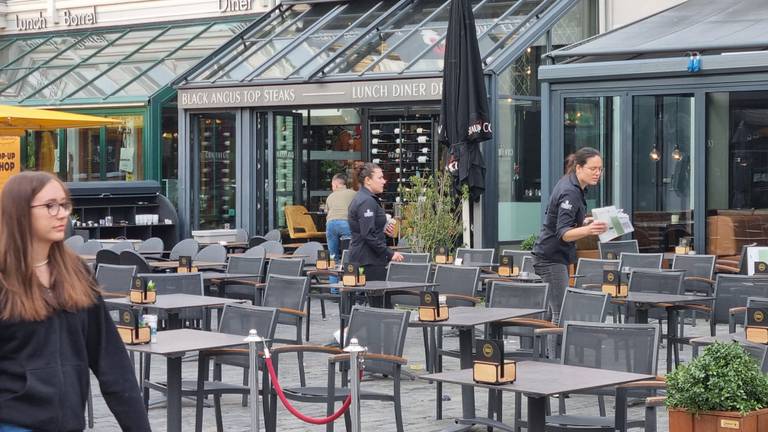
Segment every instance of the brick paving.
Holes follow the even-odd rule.
[[[422,380],[410,380],[404,377],[402,384],[403,417],[406,431],[430,432],[438,431],[453,424],[452,418],[461,414],[461,399],[459,386],[445,385],[444,420],[435,420],[435,386]],[[362,431],[395,431],[393,404],[381,402],[362,402]],[[328,320],[321,320],[319,302],[313,302],[311,338],[310,343],[325,344],[332,340],[332,333],[338,329],[338,308],[332,303],[327,305]],[[247,431],[250,424],[249,409],[241,406],[241,397],[232,395],[223,397],[223,423],[226,431]],[[424,355],[421,331],[410,329],[407,338],[405,356],[410,360],[406,369],[414,374],[426,373],[424,369]],[[120,430],[99,392],[98,384],[94,378],[92,386],[94,397],[95,425],[93,430],[107,432]],[[308,354],[305,358],[307,382],[321,386],[325,385],[327,374],[325,356]],[[281,405],[278,411],[278,431],[284,432],[303,431],[325,431],[325,426],[310,425],[297,420]],[[287,355],[281,359],[280,374],[281,383],[286,386],[299,384],[295,356]],[[572,397],[567,402],[568,412],[592,415],[597,413],[596,397]],[[149,409],[149,416],[154,431],[166,431],[165,405]],[[194,403],[184,399],[182,417],[184,431],[194,431],[195,418]],[[382,391],[391,391],[392,381],[384,378],[366,377],[362,384],[364,388]],[[307,415],[324,416],[325,406],[321,404],[297,404],[300,410]],[[204,431],[216,431],[214,408],[204,408]],[[224,380],[235,383],[242,382],[242,369],[224,367]],[[165,363],[158,357],[152,364],[152,378],[159,380],[164,379]],[[183,364],[183,376],[185,380],[195,380],[197,361],[190,361]],[[504,418],[507,423],[512,424],[514,407],[512,395],[505,397]],[[476,403],[478,416],[486,411],[487,391],[476,391]],[[707,335],[708,324],[700,319],[696,327],[687,326],[686,331],[691,335]],[[667,419],[665,410],[661,409],[658,416],[658,430],[667,432]],[[444,363],[445,370],[458,368],[458,359],[445,358]],[[665,347],[659,352],[659,371],[665,371]],[[446,337],[445,345],[449,348],[458,346],[457,337]],[[641,418],[643,414],[642,408],[633,408],[630,412],[630,418]],[[686,346],[681,353],[684,360],[690,358],[691,348]],[[343,419],[335,423],[336,430],[344,431]],[[718,334],[727,332],[727,328],[718,328]],[[612,400],[606,402],[611,414]],[[474,427],[477,432],[486,428]]]

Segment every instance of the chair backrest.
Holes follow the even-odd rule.
[[[265,239],[269,241],[275,241],[279,243],[283,242],[282,241],[282,234],[280,230],[278,229],[273,229],[269,231],[264,235]]]
[[[752,242],[754,243],[744,244],[740,253],[738,262],[739,268],[739,274],[747,275],[748,273],[747,258],[748,248],[757,246],[757,242]]]
[[[80,247],[79,252],[80,255],[95,255],[99,250],[103,249],[102,243],[97,240],[88,240]]]
[[[682,282],[685,275],[684,272],[670,271],[656,271],[643,269],[635,270],[630,273],[628,288],[630,292],[639,292],[665,294],[682,294],[683,287]]]
[[[164,243],[162,239],[158,237],[152,237],[145,240],[138,246],[137,251],[141,253],[156,252],[161,253],[164,251],[165,247]]]
[[[517,308],[546,309],[549,292],[547,283],[539,282],[535,283],[531,283],[512,281],[492,281],[489,291],[486,306],[500,308]]]
[[[522,269],[522,265],[524,257],[532,257],[533,256],[531,251],[519,250],[514,250],[506,249],[501,252],[501,256],[513,256],[513,264],[518,267]]]
[[[132,286],[132,280],[135,273],[135,266],[130,266],[107,264],[99,264],[96,271],[96,279],[98,284],[105,292],[127,294]]]
[[[404,259],[403,262],[408,263],[430,263],[430,253],[401,253]]]
[[[225,247],[221,245],[217,244],[212,244],[206,246],[195,255],[194,256],[194,261],[213,262],[226,262],[227,258],[227,251]]]
[[[193,273],[140,273],[137,275],[142,277],[147,281],[155,281],[156,291],[158,295],[171,294],[179,294],[204,295],[202,274],[198,272]]]
[[[116,243],[115,243],[109,247],[109,249],[119,253],[120,252],[124,250],[134,250],[134,247],[132,242],[128,241],[121,241]]]
[[[85,242],[85,239],[79,235],[73,235],[64,241],[65,246],[69,247],[73,251],[78,254],[80,249]]]
[[[251,329],[255,329],[260,337],[267,339],[273,339],[276,327],[278,311],[274,308],[240,304],[228,304],[224,307],[218,327],[218,332],[227,334],[247,336]]]
[[[262,305],[267,307],[286,308],[297,310],[303,310],[308,296],[309,284],[307,277],[297,277],[277,275],[269,275],[267,279]]]
[[[520,267],[520,271],[522,272],[526,272],[530,274],[534,274],[535,273],[533,256],[523,256],[522,263]]]
[[[261,257],[261,258],[265,257],[266,253],[266,250],[261,246],[259,245],[251,247],[244,252],[244,256]]]
[[[661,269],[663,257],[663,253],[628,253],[624,252],[619,255],[620,266],[619,268],[623,270],[626,268],[633,269]]]
[[[317,261],[317,257],[318,251],[325,249],[322,244],[314,241],[310,241],[299,246],[292,254],[298,257],[302,257],[307,265],[315,265]]]
[[[243,228],[236,228],[236,241],[239,242],[248,242],[249,240],[249,235],[247,231]]]
[[[149,264],[145,258],[135,251],[131,250],[125,250],[120,252],[120,265],[130,265],[136,267],[136,273],[151,273],[151,268]]]
[[[177,260],[181,256],[188,256],[195,257],[199,250],[199,243],[194,239],[185,239],[174,245],[170,252],[169,259],[172,260]]]
[[[226,272],[236,274],[247,274],[260,275],[263,273],[264,261],[264,257],[250,256],[233,256],[228,259]]]
[[[344,338],[347,344],[353,337],[371,353],[402,356],[404,348],[408,327],[410,312],[405,311],[355,306],[352,311],[348,328]],[[367,371],[375,373],[383,373],[392,375],[394,367],[389,363],[372,360],[366,360],[365,367]]]
[[[626,372],[656,375],[659,340],[659,327],[652,324],[616,324],[569,322],[564,325],[564,334],[561,355],[562,364]]]
[[[267,241],[269,241],[263,236],[257,236],[259,235],[251,237],[248,241],[248,247],[251,248],[255,246],[259,245]]]
[[[470,266],[474,264],[482,264],[493,263],[495,249],[483,249],[461,248],[457,248],[455,258],[462,259],[462,265]]]
[[[754,307],[764,308],[768,308],[768,298],[764,297],[748,297],[746,305],[747,308]],[[748,311],[746,311],[743,318],[745,320],[742,322],[746,322]]]
[[[567,288],[564,297],[559,318],[559,325],[573,321],[602,323],[605,319],[609,298],[608,294],[600,292],[583,290],[571,288]]]
[[[431,267],[431,263],[412,263],[390,262],[388,266],[386,278],[387,281],[398,282],[427,282],[430,274]]]
[[[290,236],[294,237],[295,234],[302,233],[312,233],[317,232],[316,226],[306,207],[299,205],[286,205],[284,208],[286,223]]]
[[[411,243],[409,238],[405,236],[403,236],[398,239],[397,244],[398,246],[407,248],[411,246]]]
[[[580,258],[577,263],[576,271],[575,288],[593,290],[601,290],[604,270],[613,270],[618,269],[619,264],[618,260],[595,259],[589,258]]]
[[[347,264],[349,263],[349,259],[350,255],[347,249],[344,249],[342,252],[341,260],[340,264],[342,267]]]
[[[120,257],[119,253],[113,250],[109,249],[100,249],[96,254],[96,263],[99,265],[106,264],[119,265],[121,264]]]
[[[709,294],[712,290],[710,285],[705,282],[688,279],[694,277],[709,279],[713,278],[716,256],[712,255],[675,255],[673,259],[672,269],[681,270],[685,270],[684,289],[687,292],[697,292]]]
[[[433,281],[437,286],[433,289],[442,294],[455,294],[475,297],[477,292],[477,287],[479,279],[479,268],[447,265],[436,265]],[[448,299],[448,306],[462,306],[473,305],[467,302]]]
[[[747,305],[747,300],[751,297],[758,297],[763,298],[768,297],[768,278],[743,275],[717,274],[714,293],[715,298],[713,318],[716,324],[729,323],[729,309],[737,307],[743,307]],[[735,318],[737,323],[743,323],[744,315],[738,314]]]
[[[270,240],[259,245],[261,247],[267,252],[265,253],[272,254],[284,254],[284,248],[281,243],[274,241]]]
[[[270,259],[267,270],[267,277],[272,275],[291,276],[297,277],[302,275],[304,260],[300,258],[294,258],[290,259]]]
[[[622,240],[620,241],[598,242],[599,255],[601,259],[609,259],[614,260],[619,259],[621,253],[638,253],[639,251],[638,240]]]

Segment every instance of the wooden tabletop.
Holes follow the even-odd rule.
[[[449,308],[449,318],[443,321],[429,322],[424,322],[416,320],[409,322],[409,326],[416,327],[430,326],[439,327],[471,327],[508,319],[529,316],[546,312],[542,309],[514,308],[494,308],[462,306]]]
[[[417,377],[423,380],[473,386],[502,391],[522,393],[537,397],[542,397],[568,393],[572,393],[604,387],[611,387],[631,382],[654,379],[653,375],[630,373],[601,369],[564,365],[556,363],[529,361],[517,362],[516,382],[510,384],[492,385],[476,383],[473,379],[472,369],[465,369],[454,371],[423,375]]]

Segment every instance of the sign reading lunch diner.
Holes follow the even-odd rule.
[[[383,81],[318,83],[286,85],[242,87],[230,87],[199,89],[180,89],[178,93],[179,106],[184,109],[227,107],[252,107],[345,104],[422,101],[429,100],[440,100],[442,93],[442,78],[426,78],[423,79],[389,80]]]

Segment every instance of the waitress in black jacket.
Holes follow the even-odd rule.
[[[351,240],[349,250],[351,263],[363,266],[367,280],[386,280],[387,265],[391,261],[401,262],[405,258],[399,253],[393,251],[387,247],[385,234],[392,236],[394,231],[394,224],[388,224],[386,215],[380,204],[379,199],[376,195],[381,194],[384,190],[385,180],[381,168],[375,163],[365,163],[358,173],[360,188],[350,204],[348,214],[348,220],[351,232]]]
[[[48,173],[30,171],[15,175],[4,186],[0,200],[0,285],[0,432],[53,431],[82,431],[85,427],[84,414],[89,385],[89,368],[99,381],[102,395],[123,431],[149,431],[150,427],[130,360],[90,272],[80,259],[62,243],[73,205],[63,183]]]
[[[575,152],[569,159],[570,163],[566,168],[566,173],[553,188],[544,217],[544,222],[537,240],[533,248],[535,273],[549,284],[549,307],[553,315],[553,322],[558,322],[560,310],[566,288],[569,280],[568,265],[576,262],[576,251],[575,242],[582,238],[603,233],[608,229],[604,222],[596,221],[586,217],[586,201],[585,196],[587,187],[596,186],[600,180],[603,170],[602,158],[598,150],[588,147],[584,147]]]

